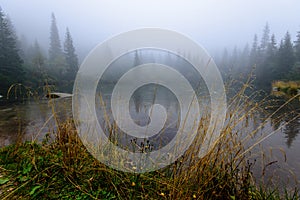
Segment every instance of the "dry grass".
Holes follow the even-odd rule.
[[[299,92],[298,92],[300,88],[300,82],[292,81],[286,81],[288,82],[280,81],[276,81],[272,83],[272,89],[273,87],[272,93],[273,95],[278,96],[288,96],[289,98],[299,94]]]
[[[270,191],[258,188],[254,181],[252,170],[254,162],[250,152],[273,133],[256,137],[259,128],[249,131],[247,121],[259,111],[261,107],[259,103],[254,103],[255,94],[249,97],[244,94],[249,85],[245,84],[237,95],[232,98],[229,104],[225,126],[222,130],[221,137],[215,145],[212,151],[202,158],[197,157],[202,140],[201,137],[207,129],[208,119],[204,118],[200,121],[198,137],[181,158],[171,165],[163,169],[153,172],[141,174],[120,172],[110,168],[99,162],[91,156],[82,143],[71,119],[61,122],[58,117],[55,117],[58,129],[55,133],[49,133],[42,145],[35,141],[13,145],[0,150],[0,199],[7,199],[125,199],[277,199],[285,197],[287,199],[298,199],[297,191],[282,196],[274,190]],[[46,140],[55,137],[54,141]],[[111,132],[117,131],[111,128]]]

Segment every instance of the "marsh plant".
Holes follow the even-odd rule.
[[[258,159],[264,159],[259,156],[259,144],[273,134],[271,133],[258,133],[265,121],[262,121],[254,130],[249,128],[248,124],[252,116],[257,115],[261,110],[262,105],[266,100],[264,99],[260,102],[254,101],[258,94],[245,95],[245,90],[249,88],[249,84],[244,84],[239,92],[229,101],[225,124],[218,140],[211,151],[203,157],[198,157],[199,150],[210,118],[202,117],[198,126],[198,134],[189,149],[174,163],[162,169],[153,172],[141,173],[128,173],[115,170],[99,162],[88,152],[78,136],[72,117],[63,120],[59,117],[53,103],[53,115],[56,122],[56,128],[52,132],[48,132],[42,142],[34,141],[20,142],[0,149],[0,199],[53,199],[282,199],[299,199],[297,188],[288,189],[280,191],[275,187],[264,187],[253,175],[254,166],[263,163],[262,170],[259,174],[263,175],[272,163],[258,162]],[[142,144],[138,143],[133,139],[127,144],[136,146],[143,153],[151,152],[151,141],[146,141]],[[112,135],[117,133],[117,126],[112,126],[109,130]],[[278,112],[279,107],[273,111]],[[149,149],[144,148],[149,145]]]

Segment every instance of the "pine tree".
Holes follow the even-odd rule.
[[[9,19],[7,19],[5,15],[0,8],[0,81],[1,79],[0,87],[0,91],[1,95],[5,95],[7,91],[8,88],[14,83],[18,82],[22,82],[23,80],[22,74],[24,73],[22,66],[22,60],[19,55],[19,51],[17,47],[17,39],[12,25]]]
[[[26,86],[32,87],[33,88],[37,88],[44,85],[45,81],[46,68],[45,67],[46,59],[44,51],[41,48],[37,40],[35,40],[35,42],[27,47],[26,50],[26,54],[24,66],[27,72],[26,81]]]
[[[64,44],[64,51],[66,62],[67,72],[66,76],[67,80],[74,80],[77,72],[78,70],[78,60],[73,43],[73,41],[69,30],[67,27],[66,32]]]
[[[266,50],[268,46],[270,39],[270,35],[269,37],[270,31],[269,26],[267,22],[266,24],[263,31],[263,35],[261,41],[260,50],[264,53]]]
[[[250,63],[251,67],[252,67],[257,64],[258,60],[258,39],[256,34],[255,33],[252,46],[250,54]]]
[[[265,56],[264,60],[262,64],[263,68],[261,72],[261,85],[264,85],[268,91],[270,89],[272,81],[273,81],[276,75],[277,65],[277,49],[275,36],[276,35],[272,34],[270,42],[269,42],[265,51]]]
[[[250,50],[248,42],[244,47],[243,52],[242,50],[242,54],[241,57],[242,55],[241,62],[242,66],[245,67],[249,67],[249,62]]]
[[[300,62],[300,31],[298,32],[297,33],[297,37],[296,35],[297,39],[295,42],[295,53],[296,61],[299,62]]]
[[[251,71],[250,71],[251,69],[249,65],[250,50],[249,45],[250,44],[246,44],[240,54],[239,62],[238,64],[240,68],[240,72],[238,72],[242,75],[244,75],[244,77],[248,77],[249,76]]]
[[[43,54],[39,44],[37,40],[36,39],[34,44],[32,54],[33,52],[32,62],[35,68],[39,71],[41,71],[43,66],[45,62],[45,56]]]
[[[285,36],[284,40],[281,41],[280,46],[278,52],[278,63],[277,78],[281,79],[283,78],[287,78],[287,76],[290,71],[293,67],[295,63],[295,59],[293,45],[291,41],[291,37],[288,31]]]
[[[64,56],[62,51],[61,46],[58,30],[56,23],[56,19],[54,13],[52,13],[51,18],[50,38],[49,58],[49,64],[51,69],[50,70],[55,73],[56,76],[60,76],[66,72],[65,65],[66,65]]]
[[[300,79],[300,31],[298,32],[297,33],[296,38],[297,38],[295,42],[294,41],[295,46],[294,44],[295,59],[295,63],[293,67],[288,76],[288,77],[290,80],[294,80],[299,81]]]
[[[220,62],[221,68],[222,69],[224,70],[224,72],[228,73],[229,59],[229,54],[227,49],[225,48],[224,48],[221,59],[221,64]]]
[[[239,49],[235,46],[232,51],[230,62],[230,67],[233,74],[234,75],[236,75],[240,73],[240,67],[242,67],[238,64],[240,64],[239,59],[240,61],[240,53]]]
[[[56,19],[54,14],[53,12],[51,16],[52,20],[51,22],[50,37],[50,42],[49,55],[49,59],[53,61],[54,60],[62,54],[61,45],[59,37],[58,29],[56,23]]]
[[[277,53],[277,49],[275,36],[276,35],[272,34],[270,42],[268,44],[266,51],[266,55],[267,59],[271,59],[269,58],[275,59],[276,53]]]
[[[24,62],[25,66],[29,61],[28,56],[29,58],[28,54],[30,54],[30,51],[28,41],[25,35],[23,33],[20,37],[19,42],[19,54],[21,58]]]

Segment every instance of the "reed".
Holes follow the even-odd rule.
[[[245,91],[250,85],[245,83],[241,89],[229,102],[225,125],[222,130],[220,138],[209,153],[202,158],[198,157],[199,148],[208,125],[209,118],[203,117],[199,123],[198,135],[188,150],[176,162],[165,168],[156,171],[141,174],[133,173],[127,173],[115,170],[101,163],[92,157],[83,144],[77,134],[72,118],[61,120],[53,103],[53,114],[57,128],[55,132],[49,132],[42,143],[35,140],[28,142],[11,145],[0,150],[0,199],[116,199],[239,199],[299,199],[297,188],[291,191],[287,190],[283,193],[276,189],[266,188],[257,184],[253,175],[253,168],[256,164],[257,153],[252,153],[262,141],[270,137],[272,133],[258,135],[258,131],[264,125],[264,121],[254,130],[249,129],[248,123],[250,118],[261,111],[261,105],[264,100],[258,103],[253,100],[258,93],[254,93],[249,96],[245,95]],[[110,126],[110,133],[114,134],[118,131],[116,126]],[[264,166],[271,165],[273,163],[264,163]]]

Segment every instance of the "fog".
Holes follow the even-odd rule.
[[[289,31],[294,41],[297,31],[300,31],[300,1],[296,0],[279,0],[275,1],[267,0],[263,1],[255,0],[248,1],[232,0],[223,1],[213,0],[190,0],[186,1],[180,0],[98,0],[82,1],[66,0],[54,1],[46,0],[42,1],[38,0],[0,0],[0,4],[4,12],[9,15],[16,29],[18,36],[24,34],[30,43],[36,39],[48,50],[51,13],[55,13],[61,41],[63,41],[66,27],[69,27],[77,52],[81,59],[96,45],[106,39],[121,32],[144,27],[158,27],[165,28],[177,31],[187,35],[202,45],[211,53],[222,51],[224,47],[231,48],[236,45],[242,47],[247,43],[251,44],[255,33],[260,39],[264,25],[268,22],[272,33],[276,35],[277,42],[282,39],[287,30]]]

